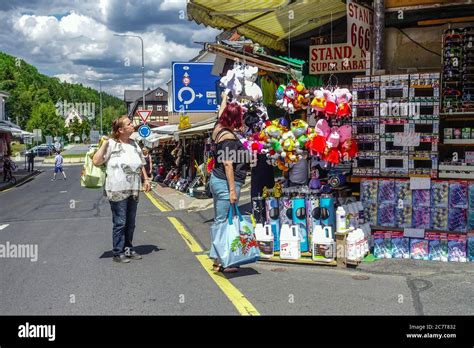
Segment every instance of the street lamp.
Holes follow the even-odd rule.
[[[102,111],[102,96],[101,83],[104,82],[108,81],[112,81],[112,79],[103,79],[99,80],[87,78],[88,80],[92,81],[99,82],[99,86],[100,102],[100,136],[104,135],[103,134],[103,127],[102,120],[103,122]]]
[[[142,37],[138,35],[124,34],[122,34],[114,33],[114,36],[131,37],[135,37],[140,39],[142,48],[142,90],[143,94],[142,96],[143,106],[143,110],[145,110],[145,93],[144,66],[144,45]]]

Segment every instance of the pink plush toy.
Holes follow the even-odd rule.
[[[306,143],[306,147],[316,154],[321,155],[324,151],[326,147],[326,141],[331,131],[327,121],[324,119],[320,119],[317,123],[315,127],[316,136],[311,140]]]
[[[326,103],[324,111],[326,114],[326,116],[333,116],[337,114],[337,104],[336,106],[337,98],[335,94],[335,93],[328,90],[324,90],[324,95],[326,102]]]
[[[348,116],[350,116],[352,112],[351,109],[350,103],[352,99],[352,95],[348,89],[347,88],[339,89],[340,88],[336,89],[334,93],[336,95],[337,101],[336,99],[337,105],[337,116],[340,118]]]
[[[340,142],[339,147],[339,151],[343,160],[348,161],[356,156],[358,151],[356,140],[352,139],[352,127],[348,125],[344,125],[339,128],[339,137],[340,135],[339,142]]]
[[[329,163],[336,164],[340,163],[340,155],[338,147],[340,142],[340,138],[337,127],[333,127],[329,136],[327,140],[326,141],[326,148],[322,157],[323,160]]]

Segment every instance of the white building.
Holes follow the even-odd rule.
[[[87,119],[79,113],[75,108],[73,108],[68,111],[68,112],[65,119],[65,127],[67,127],[68,128],[71,122],[73,122],[74,119],[78,119],[80,124],[81,123],[82,123],[84,119]]]

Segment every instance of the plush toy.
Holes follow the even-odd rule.
[[[315,135],[312,140],[307,143],[306,146],[308,148],[314,153],[320,156],[323,154],[326,148],[326,141],[329,136],[331,131],[329,125],[325,119],[320,119],[317,123],[315,127]]]
[[[278,100],[283,99],[284,95],[284,93],[286,86],[282,84],[281,86],[280,84],[276,92],[276,100]]]
[[[337,101],[337,116],[340,118],[348,116],[350,116],[352,112],[351,109],[350,103],[352,99],[352,95],[349,90],[345,88],[341,89],[336,89],[334,93],[336,95]]]
[[[229,92],[232,92],[233,98],[237,98],[241,95],[242,91],[242,84],[244,76],[244,72],[241,67],[237,66],[232,69],[229,69],[224,77],[221,78],[220,81],[221,86],[225,88],[224,93],[229,94]]]
[[[321,87],[319,90],[315,90],[314,93],[314,97],[311,103],[311,105],[312,109],[318,112],[324,112],[324,111],[326,104],[326,100],[324,95],[324,91]]]
[[[348,161],[353,158],[357,156],[358,149],[356,141],[352,137],[352,127],[348,125],[344,125],[339,128],[339,151],[343,160]]]
[[[249,66],[247,65],[244,70],[244,89],[245,95],[249,100],[256,101],[260,100],[263,96],[261,88],[255,83],[256,79],[257,79],[258,69],[257,67]]]
[[[333,127],[329,136],[327,140],[326,141],[326,148],[324,151],[322,159],[328,163],[337,164],[340,162],[340,155],[338,147],[340,142],[340,138],[337,127]]]
[[[329,116],[333,116],[337,114],[337,104],[336,106],[337,98],[335,94],[335,93],[325,89],[324,93],[324,97],[326,101],[325,107],[324,111],[327,117]]]
[[[308,125],[306,122],[300,119],[295,119],[297,120],[292,121],[291,126],[291,130],[296,138],[300,137],[301,135],[306,134],[309,126]]]
[[[296,81],[292,81],[296,89],[297,93],[294,103],[295,110],[302,109],[306,110],[308,108],[310,101],[309,96],[310,96],[309,92],[305,87],[303,83]]]
[[[291,114],[295,112],[294,102],[296,98],[298,93],[296,89],[292,84],[288,84],[285,89],[284,91],[283,98],[277,100],[276,103],[277,106],[282,108],[286,110]]]

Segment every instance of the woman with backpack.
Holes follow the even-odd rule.
[[[237,103],[231,103],[227,104],[227,96],[223,93],[221,106],[219,112],[218,120],[214,128],[211,138],[215,145],[215,163],[210,178],[210,189],[214,200],[215,224],[226,222],[231,204],[238,204],[241,187],[244,184],[249,166],[249,156],[245,156],[247,150],[233,131],[243,127],[243,108]],[[229,268],[223,269],[218,262],[216,251],[212,243],[212,234],[211,236],[211,244],[210,257],[215,259],[214,266],[214,271],[222,271],[227,273],[238,272],[238,268]]]
[[[145,178],[143,184],[145,192],[149,192],[151,188],[145,168],[146,161],[138,144],[130,138],[135,129],[127,115],[113,121],[113,130],[112,139],[106,139],[93,158],[94,165],[99,166],[105,163],[107,174],[105,184],[105,193],[110,202],[113,218],[113,261],[121,263],[128,263],[131,259],[138,260],[142,258],[133,248],[132,241],[135,228],[135,223],[139,194],[142,185],[141,177]]]

